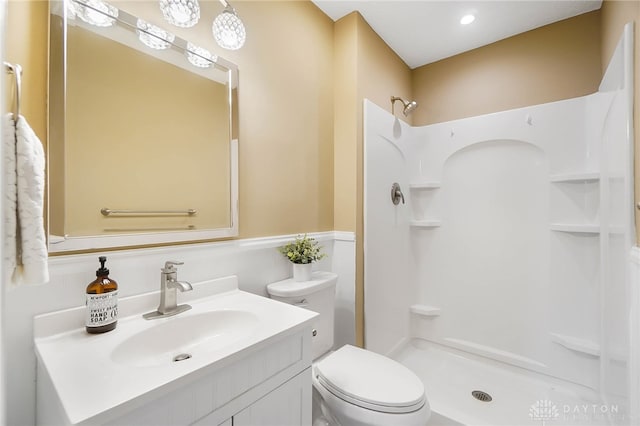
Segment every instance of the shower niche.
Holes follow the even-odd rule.
[[[551,205],[552,203],[550,229],[559,232],[577,233],[596,236],[600,233],[599,216],[599,207],[600,199],[599,188],[600,180],[598,171],[589,173],[552,175],[550,180],[551,186]]]
[[[432,229],[440,227],[441,223],[440,214],[440,193],[441,181],[420,181],[418,182],[413,182],[409,184],[409,200],[411,207],[412,218],[410,222],[410,226],[417,229]]]

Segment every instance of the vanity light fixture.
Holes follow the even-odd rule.
[[[219,0],[226,8],[215,19],[212,26],[212,30],[214,38],[220,47],[230,50],[235,50],[239,49],[244,45],[246,37],[246,33],[244,25],[242,21],[238,16],[234,8],[229,3],[227,0]]]
[[[115,7],[107,3],[100,0],[84,0],[75,2],[75,14],[85,22],[92,25],[100,27],[111,27],[115,22],[115,20],[118,16],[118,9]]]
[[[165,19],[171,24],[178,27],[187,28],[194,26],[199,21],[200,15],[200,8],[198,0],[159,0],[160,8]]]
[[[141,19],[137,19],[137,31],[139,39],[145,45],[153,49],[159,50],[163,50],[168,48],[175,38],[174,34],[164,30]]]
[[[460,20],[460,24],[462,25],[466,25],[470,24],[475,21],[475,16],[472,14],[465,14]]]
[[[188,42],[187,46],[187,50],[185,51],[188,61],[193,65],[197,67],[204,68],[210,67],[212,63],[216,62],[218,58],[216,55],[212,55],[208,50]]]

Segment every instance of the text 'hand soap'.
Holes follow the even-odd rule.
[[[86,287],[86,319],[85,323],[87,332],[93,334],[108,332],[116,328],[118,312],[117,297],[117,291],[118,287],[117,282],[109,278],[109,270],[105,267],[106,257],[101,255],[99,259],[101,266],[96,272],[97,278]]]

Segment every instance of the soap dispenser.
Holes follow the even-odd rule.
[[[107,258],[103,255],[98,258],[101,265],[96,272],[97,278],[86,287],[86,319],[85,323],[87,332],[93,334],[103,333],[115,329],[117,322],[118,309],[117,300],[117,293],[118,287],[117,282],[109,278],[109,271],[105,266]]]

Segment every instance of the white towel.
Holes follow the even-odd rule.
[[[3,118],[2,126],[3,158],[4,175],[3,179],[5,199],[3,205],[4,209],[3,213],[4,219],[3,227],[4,235],[3,257],[4,257],[5,276],[3,278],[3,282],[7,283],[13,281],[12,277],[17,265],[17,207],[16,144],[15,123],[11,114],[6,114]]]
[[[44,206],[45,162],[44,150],[40,141],[23,116],[19,116],[17,122],[12,125],[5,123],[5,129],[14,130],[14,137],[5,133],[5,164],[7,171],[5,175],[7,192],[7,209],[5,213],[5,244],[7,265],[14,268],[8,270],[13,284],[41,284],[49,281],[47,257],[48,257],[44,227],[43,212]],[[8,175],[13,171],[13,176]],[[10,146],[12,140],[14,145]],[[11,259],[7,258],[11,254]]]

